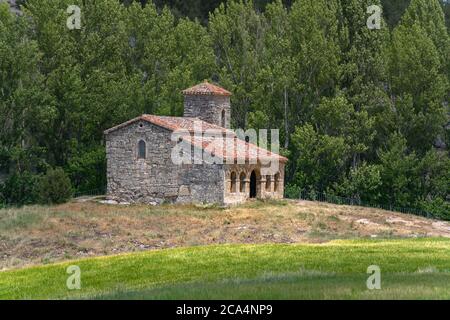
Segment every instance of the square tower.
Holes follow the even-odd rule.
[[[230,128],[230,119],[231,113],[230,98],[232,94],[228,91],[205,80],[204,82],[193,87],[187,89],[183,91],[184,99],[184,117],[196,117],[206,122],[226,128]]]

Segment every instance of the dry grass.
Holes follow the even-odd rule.
[[[77,258],[153,249],[229,243],[283,243],[322,242],[334,239],[365,238],[419,237],[450,237],[450,223],[380,210],[302,201],[251,202],[240,207],[224,208],[201,206],[178,206],[166,205],[154,207],[144,206],[127,206],[107,205],[89,202],[75,202],[53,207],[26,207],[19,209],[8,209],[0,210],[0,270]]]

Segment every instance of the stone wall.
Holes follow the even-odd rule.
[[[230,119],[231,115],[230,98],[229,96],[207,95],[184,95],[184,117],[196,117],[204,121],[226,128],[230,128]],[[225,111],[225,124],[223,127],[222,118],[222,111]]]
[[[165,200],[174,201],[178,194],[178,170],[177,166],[173,164],[170,157],[173,143],[170,139],[171,132],[168,130],[143,121],[134,123],[110,133],[106,137],[107,167],[107,178],[108,182],[107,191],[110,198],[116,199],[121,201],[151,203],[160,203]],[[140,140],[146,141],[146,159],[138,159],[138,144]]]
[[[180,189],[178,202],[183,203],[211,203],[224,204],[224,172],[221,165],[210,165],[206,164],[198,165],[193,164],[191,165],[183,165],[182,168],[179,181]]]
[[[171,131],[149,123],[145,121],[140,121],[109,133],[106,137],[107,169],[107,194],[110,199],[134,203],[159,204],[163,202],[194,202],[223,203],[223,189],[224,179],[222,166],[216,165],[180,165],[172,163],[171,154],[175,142],[170,141]],[[146,141],[146,159],[138,159],[138,144],[140,140]]]

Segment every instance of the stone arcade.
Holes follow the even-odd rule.
[[[224,89],[206,82],[184,90],[184,117],[172,117],[149,115],[143,115],[105,131],[107,160],[107,193],[109,199],[134,203],[158,204],[163,202],[182,203],[206,203],[231,204],[243,202],[250,198],[282,198],[284,191],[284,169],[287,159],[274,153],[238,138],[230,128],[230,93]],[[175,164],[172,155],[174,149],[181,140],[194,150],[210,151],[215,157],[223,159],[222,163],[212,162],[203,159],[186,164]],[[219,144],[216,139],[207,136],[206,132],[214,132],[223,138]],[[264,171],[268,162],[277,164],[276,170]],[[174,132],[184,132],[181,138],[173,139]],[[198,134],[202,139],[199,144],[197,138]],[[197,132],[200,125],[201,131]]]

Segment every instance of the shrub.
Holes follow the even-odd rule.
[[[12,205],[24,205],[36,203],[38,199],[38,196],[36,188],[40,177],[30,172],[26,171],[24,172],[17,172],[10,176],[4,183],[0,188],[0,197],[1,201],[5,204]]]
[[[429,213],[431,213],[434,217],[446,220],[450,220],[450,202],[445,200],[441,198],[435,198],[437,199],[423,201],[421,204],[422,209]]]
[[[299,199],[301,189],[299,186],[292,184],[288,184],[285,188],[285,197],[289,199]]]
[[[362,163],[359,167],[350,170],[348,177],[344,177],[339,183],[335,183],[331,192],[331,193],[348,198],[351,198],[360,200],[364,203],[377,204],[380,197],[381,191],[380,191],[382,182],[380,172],[382,168],[378,165],[370,165],[366,163]]]
[[[95,190],[104,190],[106,185],[106,158],[104,146],[99,148],[86,152],[69,160],[67,171],[76,190],[76,192],[83,193],[89,193]]]
[[[64,170],[60,168],[54,169],[49,169],[45,175],[40,178],[38,187],[39,199],[40,202],[46,204],[58,204],[66,202],[72,197],[72,188],[70,180]]]

